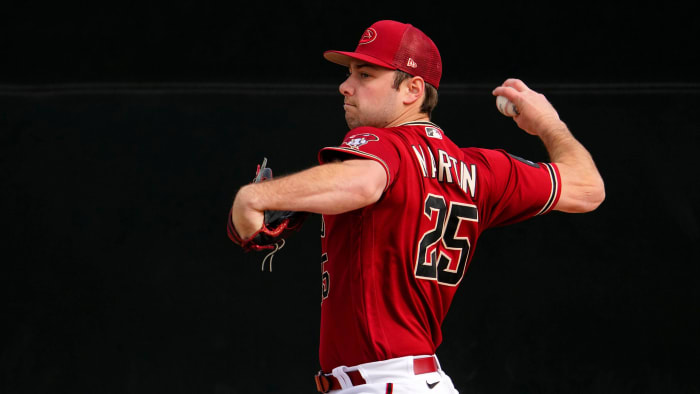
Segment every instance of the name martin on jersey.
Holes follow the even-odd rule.
[[[451,183],[455,183],[462,189],[465,194],[469,194],[471,198],[475,198],[477,168],[475,164],[468,165],[451,156],[446,152],[440,149],[437,152],[437,158],[429,148],[422,145],[411,145],[412,148],[420,165],[423,177],[436,179],[440,182]]]

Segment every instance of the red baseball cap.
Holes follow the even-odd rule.
[[[403,71],[414,76],[420,76],[428,83],[438,89],[442,71],[442,63],[438,49],[431,39],[421,31],[410,24],[406,24],[390,20],[383,20],[375,23],[365,30],[354,52],[346,52],[331,50],[324,52],[324,57],[331,62],[349,67],[350,60],[355,59],[367,62],[371,64],[391,69]]]

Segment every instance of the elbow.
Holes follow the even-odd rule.
[[[595,210],[602,204],[605,199],[605,187],[601,186],[590,192],[587,199],[588,200],[587,209],[583,212],[590,212]]]
[[[605,188],[602,179],[590,183],[575,185],[569,185],[562,190],[562,194],[558,203],[554,209],[568,213],[585,213],[595,211],[602,203],[606,198]]]
[[[387,174],[382,166],[378,163],[372,160],[362,160],[355,162],[349,163],[360,170],[354,177],[355,181],[347,184],[354,195],[358,207],[363,207],[377,202],[382,196],[387,185]]]
[[[601,205],[604,200],[605,200],[606,194],[605,187],[601,178],[600,184],[596,193],[596,208]]]
[[[605,187],[602,177],[599,175],[593,185],[590,197],[592,206],[593,206],[593,210],[597,209],[602,203],[605,199],[606,196]]]
[[[357,194],[358,202],[363,206],[369,205],[377,202],[381,197],[383,193],[384,189],[384,183],[367,181],[359,189]]]
[[[598,181],[588,187],[587,189],[583,194],[578,211],[578,212],[583,213],[591,212],[597,209],[604,201],[606,196],[605,187],[602,178]]]
[[[362,184],[355,187],[338,187],[339,194],[335,194],[340,198],[332,199],[327,200],[333,202],[329,204],[324,204],[323,208],[319,210],[309,210],[324,214],[335,215],[363,208],[376,202],[382,197],[383,189],[376,190],[368,184]]]
[[[338,214],[366,207],[379,201],[382,196],[387,185],[387,174],[382,165],[373,160],[361,159],[354,159],[335,164],[330,163],[322,166],[338,172],[337,176],[332,177],[333,181],[328,193],[328,198],[323,198],[329,206],[320,213],[333,214]]]

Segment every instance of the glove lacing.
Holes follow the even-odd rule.
[[[281,243],[279,243],[275,244],[275,249],[266,255],[262,262],[261,271],[264,271],[265,264],[269,257],[269,272],[272,272],[272,260],[274,256],[275,252],[276,253],[283,248],[286,242],[285,239],[281,239]]]

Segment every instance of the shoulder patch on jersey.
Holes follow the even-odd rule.
[[[373,134],[369,133],[360,133],[362,134],[357,134],[347,137],[341,145],[346,145],[352,149],[359,150],[359,146],[360,147],[374,141],[379,141],[379,137]]]
[[[513,155],[509,153],[508,155],[513,158],[519,161],[535,168],[539,168],[541,167],[537,164],[529,160],[522,158],[518,156]]]
[[[436,128],[432,127],[425,127],[425,131],[427,136],[431,138],[442,139],[442,134],[440,130]]]

